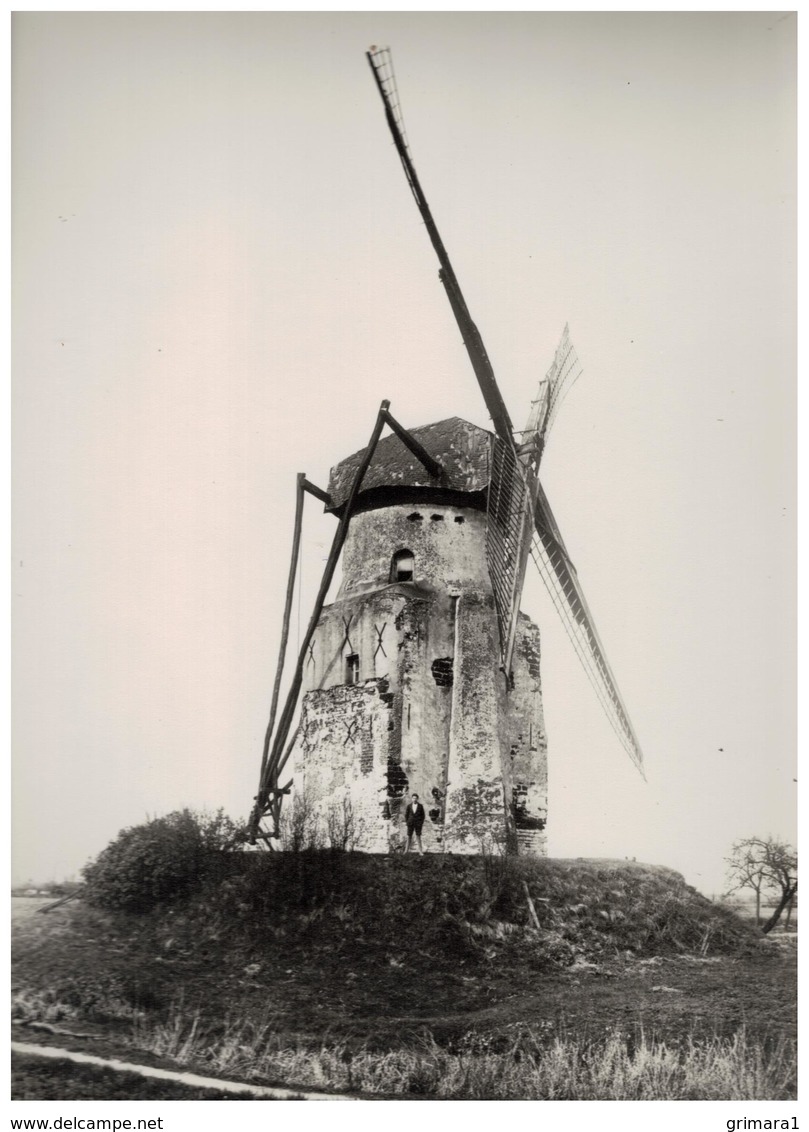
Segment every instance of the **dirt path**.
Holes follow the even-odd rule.
[[[132,1074],[145,1078],[174,1082],[190,1088],[237,1094],[244,1094],[250,1097],[280,1100],[329,1101],[352,1101],[365,1099],[359,1096],[255,1085],[165,1069],[112,1059],[107,1059],[85,1053],[65,1049],[11,1041],[12,1055],[50,1059],[103,1068],[120,1073]]]

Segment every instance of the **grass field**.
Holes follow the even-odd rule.
[[[690,891],[674,873],[616,862],[527,862],[516,875],[501,876],[492,862],[445,858],[375,859],[356,856],[325,877],[289,873],[312,865],[259,865],[288,871],[273,877],[228,876],[215,890],[144,915],[106,913],[75,901],[45,915],[31,914],[32,900],[16,901],[14,916],[14,1012],[20,1026],[38,1022],[91,1035],[73,1042],[98,1052],[111,1051],[244,1080],[410,1097],[474,1097],[582,1099],[788,1099],[795,1096],[795,936],[761,942],[747,926]],[[532,928],[522,883],[528,885],[542,924]],[[16,1095],[34,1086],[21,1082]]]

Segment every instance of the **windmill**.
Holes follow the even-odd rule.
[[[370,48],[367,57],[405,175],[439,261],[439,274],[493,425],[492,434],[458,418],[408,430],[391,415],[389,402],[383,400],[367,447],[333,467],[327,492],[298,475],[295,527],[280,652],[256,798],[249,825],[250,839],[270,845],[278,837],[282,800],[295,788],[331,820],[343,815],[343,837],[353,836],[355,817],[365,822],[366,847],[384,851],[396,846],[406,793],[418,786],[431,820],[428,847],[474,852],[487,835],[512,850],[545,853],[547,762],[539,677],[539,632],[519,608],[529,559],[533,561],[609,721],[633,763],[644,774],[641,749],[538,474],[548,434],[565,396],[582,371],[567,327],[530,408],[525,428],[516,433],[480,334],[471,317],[414,167],[406,136],[389,48]],[[277,713],[299,549],[303,498],[308,491],[340,520],[281,714]],[[332,606],[324,603],[343,551],[343,583]],[[297,725],[293,728],[302,688],[305,692]]]

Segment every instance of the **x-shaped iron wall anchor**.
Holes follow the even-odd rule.
[[[348,647],[349,653],[354,654],[354,649],[350,640],[349,633],[349,628],[353,620],[353,616],[349,614],[348,618],[342,617],[344,628],[344,634],[343,649],[347,643]]]

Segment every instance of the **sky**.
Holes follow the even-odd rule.
[[[411,428],[456,414],[486,427],[488,418],[437,275],[437,264],[395,154],[364,53],[372,43],[391,45],[413,160],[518,428],[567,321],[584,370],[555,421],[541,475],[644,750],[648,782],[638,776],[607,723],[538,579],[528,582],[523,607],[542,626],[544,704],[549,743],[551,855],[631,858],[674,867],[705,893],[721,892],[731,842],[751,835],[795,838],[795,544],[796,540],[795,13],[25,13],[13,16],[13,513],[12,606],[13,875],[17,881],[72,877],[124,827],[187,805],[246,817],[255,793],[278,644],[298,471],[325,488],[330,465],[366,444],[381,398]],[[334,526],[309,500],[291,644],[303,634]]]

